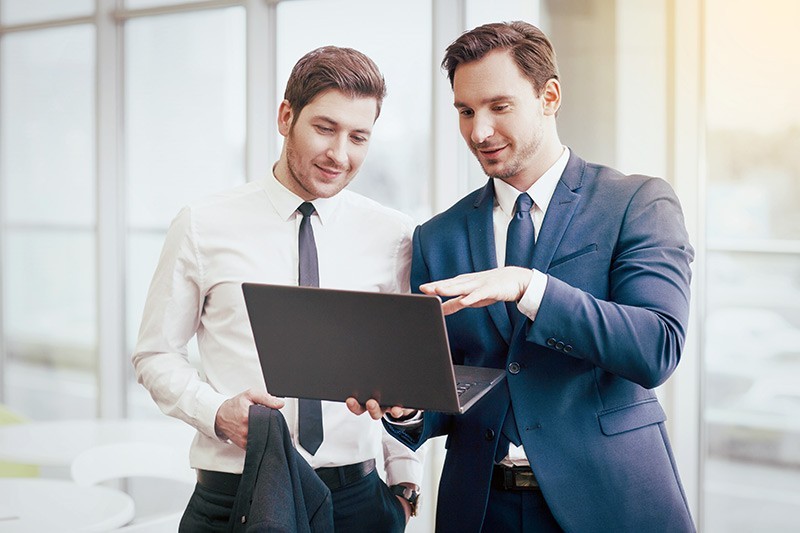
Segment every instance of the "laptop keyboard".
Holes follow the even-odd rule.
[[[457,394],[459,397],[465,392],[477,384],[476,382],[457,382],[456,386],[457,390]]]

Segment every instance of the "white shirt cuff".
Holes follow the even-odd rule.
[[[529,318],[534,322],[540,306],[546,289],[548,279],[546,274],[534,269],[535,270],[531,270],[532,274],[528,287],[517,305],[520,312]]]

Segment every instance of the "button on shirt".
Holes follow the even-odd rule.
[[[194,426],[198,432],[191,446],[190,459],[192,467],[240,474],[244,461],[244,450],[217,437],[214,428],[216,414],[223,401],[249,388],[265,388],[241,289],[242,281],[291,285],[298,285],[298,231],[302,217],[296,210],[303,201],[271,176],[210,197],[183,209],[171,224],[147,298],[138,342],[132,358],[139,382],[146,387],[162,411]],[[321,287],[382,292],[409,292],[412,219],[346,189],[332,198],[314,200],[316,211],[311,220],[318,251]],[[354,416],[343,403],[322,402],[324,441],[314,457],[298,446],[298,451],[315,468],[356,463],[379,456],[383,447],[388,484],[409,481],[421,485],[422,465],[419,457],[383,431],[382,425],[365,416]],[[297,399],[287,399],[283,412],[297,446]],[[197,334],[201,372],[188,361],[187,343]]]
[[[560,157],[527,191],[518,190],[501,179],[494,178],[495,200],[493,211],[493,222],[497,261],[497,265],[504,265],[508,226],[514,215],[514,206],[517,198],[521,192],[528,192],[534,203],[531,213],[536,237],[537,240],[552,196],[569,159],[569,149],[565,147]],[[547,284],[547,276],[541,272],[532,269],[531,283],[518,304],[518,309],[525,315],[534,320],[541,304]],[[509,448],[509,454],[502,463],[508,465],[529,465],[522,447],[511,444]]]

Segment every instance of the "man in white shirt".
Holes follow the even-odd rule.
[[[244,281],[294,285],[303,281],[303,231],[312,233],[316,284],[325,287],[383,292],[407,292],[411,252],[411,219],[344,188],[360,170],[385,92],[384,79],[374,63],[359,51],[331,46],[314,50],[299,60],[290,76],[278,114],[278,129],[285,139],[281,154],[270,176],[209,197],[184,208],[172,222],[149,290],[133,362],[138,378],[165,414],[184,420],[198,430],[190,450],[190,463],[198,472],[198,483],[181,522],[181,531],[225,531],[244,464],[250,405],[259,404],[282,410],[298,451],[332,491],[336,531],[402,531],[413,509],[422,474],[421,458],[387,435],[381,426],[365,417],[354,417],[342,403],[321,402],[321,444],[305,445],[298,438],[299,400],[273,398],[265,388],[240,286]],[[200,353],[200,369],[188,362],[187,343],[196,334]],[[374,463],[382,448],[387,484],[378,477]]]

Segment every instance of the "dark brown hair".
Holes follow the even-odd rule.
[[[492,51],[500,49],[508,50],[520,70],[532,83],[538,96],[549,79],[558,79],[558,68],[554,49],[547,37],[540,29],[526,22],[515,21],[486,24],[464,33],[447,48],[441,66],[447,72],[452,88],[456,68],[462,64],[479,60]]]
[[[294,66],[287,82],[284,97],[290,104],[294,113],[294,122],[299,117],[301,110],[319,94],[330,89],[336,89],[351,97],[374,97],[377,103],[375,119],[379,116],[383,99],[386,94],[385,80],[377,66],[369,57],[354,49],[326,46],[314,50],[303,56]]]

